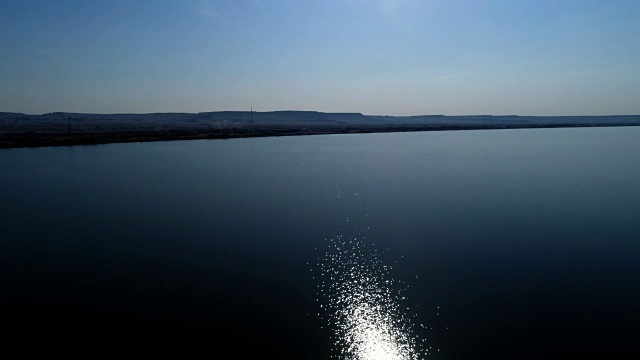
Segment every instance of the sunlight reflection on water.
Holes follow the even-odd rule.
[[[415,320],[417,314],[409,315],[411,309],[404,304],[406,299],[404,293],[408,287],[391,276],[392,266],[384,265],[380,257],[381,253],[366,239],[367,226],[351,237],[340,235],[327,239],[327,249],[317,262],[318,282],[317,292],[321,318],[330,331],[332,343],[332,358],[337,359],[370,360],[411,360],[424,358],[430,352],[424,341],[417,336]]]

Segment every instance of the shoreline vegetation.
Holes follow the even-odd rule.
[[[30,115],[18,113],[0,113],[0,148],[85,145],[132,142],[260,137],[366,133],[462,130],[586,127],[627,126],[640,126],[640,115],[586,116],[523,116],[509,115],[499,116],[487,115],[465,116],[426,115],[414,116],[379,116],[356,113],[327,113],[311,111],[276,111],[272,112],[223,111],[219,112],[191,113],[111,114],[50,113],[41,115]]]

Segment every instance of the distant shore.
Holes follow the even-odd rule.
[[[182,140],[243,138],[256,137],[395,132],[510,129],[625,126],[640,126],[640,116],[635,115],[617,116],[588,116],[566,117],[496,116],[485,115],[477,116],[454,116],[428,115],[404,117],[372,116],[355,113],[326,113],[306,111],[282,111],[278,112],[221,112],[190,114],[186,113],[130,114],[95,114],[53,113],[41,115],[31,115],[12,113],[0,113],[0,148],[86,145],[116,143]]]

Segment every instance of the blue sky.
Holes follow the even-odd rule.
[[[229,110],[310,110],[394,115],[439,114],[601,115],[606,114],[640,114],[640,1],[550,0],[308,0],[3,0],[0,5],[0,110],[36,114],[56,111],[105,113],[190,112]]]

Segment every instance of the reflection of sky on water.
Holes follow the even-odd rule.
[[[367,360],[391,360],[402,359],[410,360],[423,358],[429,351],[424,340],[417,337],[414,320],[417,315],[410,316],[411,310],[405,303],[406,299],[404,295],[407,286],[391,277],[392,266],[384,265],[377,250],[373,244],[369,244],[366,237],[367,227],[350,236],[339,235],[327,240],[326,251],[318,262],[318,291],[319,313],[330,332],[332,339],[332,357],[342,359]],[[350,225],[346,228],[354,228]]]

